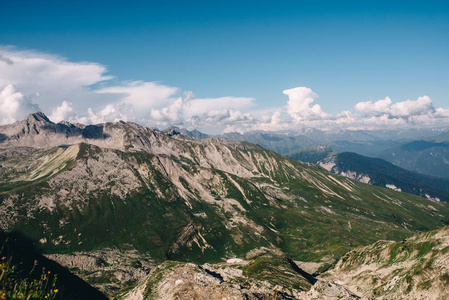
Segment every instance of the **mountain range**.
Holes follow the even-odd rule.
[[[367,183],[386,188],[413,194],[433,200],[449,202],[449,179],[426,175],[416,172],[409,171],[382,159],[363,156],[352,152],[344,152],[340,153],[325,145],[305,147],[289,153],[285,156],[292,159],[314,164],[323,168],[333,173],[351,178]]]
[[[397,130],[393,129],[387,130],[353,130],[343,129],[331,131],[327,131],[311,128],[306,128],[295,131],[291,130],[287,131],[253,131],[242,133],[234,132],[222,134],[221,137],[231,140],[242,141],[246,141],[257,144],[281,154],[285,154],[302,147],[321,145],[326,145],[340,152],[354,152],[362,155],[375,157],[382,152],[421,139],[431,139],[432,137],[443,136],[448,129],[415,129]],[[190,134],[187,130],[185,133]]]
[[[165,291],[158,288],[178,276],[173,285],[181,290],[171,290],[174,297],[188,287],[190,279],[202,284],[198,295],[207,290],[206,286],[218,283],[223,295],[231,291],[243,297],[270,298],[275,291],[278,299],[291,299],[309,291],[316,282],[314,276],[329,268],[351,249],[381,240],[401,240],[417,233],[438,228],[449,223],[449,204],[370,185],[325,171],[301,162],[297,162],[253,143],[215,138],[197,139],[181,134],[176,129],[160,131],[127,122],[86,125],[63,122],[54,124],[43,113],[35,113],[16,123],[0,127],[0,228],[5,232],[18,232],[35,243],[47,257],[66,267],[110,297],[131,297],[127,293],[133,286],[155,298]],[[320,266],[314,271],[303,271],[307,263]],[[243,278],[237,282],[231,280],[236,274]],[[150,282],[142,280],[147,274],[151,277]],[[346,288],[338,289],[339,293],[347,293]]]
[[[376,156],[391,162],[396,165],[406,169],[428,175],[449,178],[449,137],[447,132],[442,134],[425,140],[417,140],[394,147],[380,152]]]
[[[305,148],[313,146],[326,145],[339,152],[351,152],[370,157],[381,158],[407,170],[430,176],[449,178],[449,134],[446,128],[440,129],[374,130],[349,130],[325,131],[309,128],[296,131],[279,131],[275,132],[259,131],[252,131],[244,133],[232,132],[218,136],[229,140],[246,141],[260,145],[267,149],[272,150],[283,155],[287,154],[301,148]],[[201,139],[211,137],[196,130],[190,131],[183,129],[175,129],[186,135]]]

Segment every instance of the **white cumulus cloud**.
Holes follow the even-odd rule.
[[[386,97],[387,98],[383,99],[377,101],[373,103],[372,101],[362,102],[357,103],[355,106],[356,111],[363,113],[374,116],[384,114],[388,112],[390,108],[390,106],[392,102],[390,98]]]
[[[27,114],[32,113],[39,110],[39,106],[32,102],[32,97],[26,96],[21,92],[16,89],[16,87],[11,84],[8,84],[1,90],[0,95],[0,125],[8,124],[24,118]]]
[[[63,101],[60,106],[54,109],[49,117],[50,120],[56,123],[63,121],[76,122],[77,120],[77,115],[75,111],[73,110],[72,103],[67,102]]]
[[[420,115],[431,113],[435,111],[432,100],[427,96],[423,96],[418,98],[418,99],[414,101],[412,100],[408,100],[401,102],[396,103],[391,106],[391,110],[390,115],[396,117],[404,117]]]
[[[121,103],[117,104],[109,104],[99,111],[95,113],[92,108],[87,108],[87,116],[82,116],[84,117],[79,118],[78,122],[85,124],[95,124],[108,122],[129,121],[135,121],[137,120],[134,114],[134,110],[128,105]]]
[[[392,100],[388,97],[384,99],[379,100],[375,102],[370,101],[357,103],[355,106],[356,111],[369,115],[374,116],[387,115],[391,117],[407,117],[426,114],[431,113],[435,111],[432,101],[429,96],[423,96],[415,100],[407,100],[402,102],[398,102],[393,104]]]
[[[231,123],[235,123],[250,122],[254,120],[251,114],[245,112],[253,106],[254,98],[231,97],[227,97],[200,99],[195,98],[194,94],[190,91],[185,93],[183,97],[172,99],[170,104],[165,107],[151,110],[150,117],[150,123],[154,122],[155,126],[163,127],[173,125],[199,129],[204,128],[218,128]]]
[[[152,109],[150,113],[150,117],[158,124],[167,124],[171,123],[174,125],[180,125],[183,123],[182,120],[183,119],[182,114],[184,106],[185,100],[180,97],[176,99],[171,104],[163,108],[159,109]]]
[[[286,107],[287,111],[294,120],[298,121],[329,118],[331,115],[322,111],[321,106],[317,104],[310,106],[318,96],[317,94],[313,92],[310,88],[304,87],[296,87],[296,88],[284,90],[283,93],[289,97]]]

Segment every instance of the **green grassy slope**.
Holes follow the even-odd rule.
[[[337,258],[350,249],[382,239],[402,239],[415,233],[443,226],[449,218],[449,209],[447,205],[361,183],[310,167],[248,143],[232,143],[212,140],[200,142],[160,136],[161,144],[170,143],[170,150],[165,153],[132,152],[102,148],[87,144],[80,144],[76,159],[67,166],[67,159],[55,160],[55,172],[50,176],[25,180],[18,186],[15,180],[4,181],[0,193],[0,224],[6,231],[16,230],[35,240],[39,240],[42,248],[49,252],[89,251],[106,247],[133,248],[149,253],[157,260],[171,259],[204,263],[230,257],[251,258],[265,252],[283,252],[297,260],[318,260],[324,258]],[[41,167],[37,166],[25,174],[30,174]]]

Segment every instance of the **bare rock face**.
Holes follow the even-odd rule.
[[[118,296],[119,299],[202,299],[271,299],[301,299],[312,284],[287,264],[282,259],[274,257],[264,257],[253,261],[233,260],[223,263],[198,265],[187,263],[168,261],[153,269],[145,279],[133,289]],[[254,274],[254,270],[263,265],[265,268]],[[271,268],[264,263],[270,262]],[[284,276],[289,279],[280,280]],[[266,280],[270,278],[275,280]]]
[[[360,298],[342,286],[332,282],[321,280],[317,281],[311,277],[312,282],[308,282],[306,278],[284,265],[276,263],[276,258],[270,258],[272,264],[271,268],[266,265],[256,273],[251,272],[255,265],[259,265],[264,257],[251,261],[240,261],[236,263],[230,260],[226,263],[197,265],[193,264],[176,262],[166,262],[154,268],[150,274],[133,289],[125,292],[119,293],[117,297],[124,300],[145,299],[231,299],[240,300],[253,299],[292,299],[315,300],[323,299],[330,300],[354,300]],[[288,276],[288,279],[279,280],[284,276]],[[270,278],[278,280],[266,280]]]
[[[82,252],[75,252],[68,254],[48,254],[47,258],[52,259],[86,281],[91,283],[97,289],[106,294],[110,294],[119,290],[135,282],[148,275],[155,264],[149,255],[133,250],[104,249],[100,251]]]
[[[332,300],[350,300],[361,299],[357,296],[344,287],[333,282],[325,281],[320,279],[312,288],[310,291],[302,295],[300,299],[309,300],[317,300],[321,299]]]

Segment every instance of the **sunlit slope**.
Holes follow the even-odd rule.
[[[447,286],[449,279],[449,227],[445,227],[433,231],[420,234],[398,242],[388,241],[379,241],[374,244],[356,249],[343,256],[333,269],[328,271],[324,276],[324,280],[338,280],[340,284],[349,288],[361,296],[374,297],[383,297],[383,299],[447,299],[449,293]]]
[[[253,144],[215,139],[198,140],[180,135],[145,129],[131,123],[112,123],[103,128],[114,128],[114,139],[122,141],[122,146],[115,142],[108,148],[103,140],[97,141],[100,146],[83,142],[67,148],[32,151],[26,147],[21,156],[4,155],[1,168],[0,225],[3,230],[17,230],[38,241],[47,252],[65,252],[99,249],[106,247],[134,248],[149,252],[154,258],[206,262],[228,257],[251,258],[265,252],[278,253],[283,252],[295,259],[308,260],[324,258],[335,259],[355,246],[368,244],[381,239],[401,239],[414,233],[443,226],[449,218],[449,208],[445,204],[364,184],[293,161]],[[19,158],[25,161],[40,161],[18,172],[12,172]],[[3,154],[11,149],[3,149]]]

